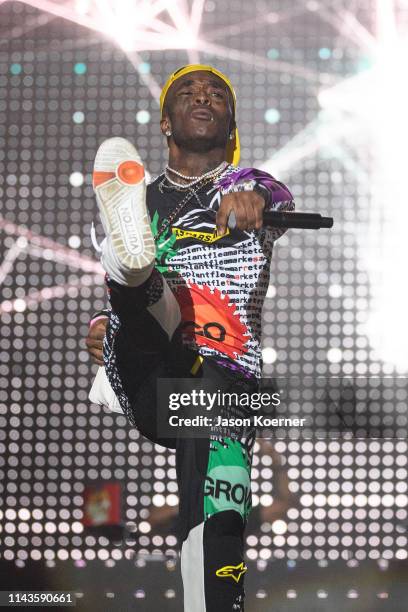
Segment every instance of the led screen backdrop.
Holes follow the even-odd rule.
[[[243,165],[262,166],[291,187],[299,210],[334,216],[333,231],[290,230],[276,245],[264,315],[264,376],[402,377],[366,405],[375,417],[388,401],[394,435],[388,438],[280,440],[273,449],[267,441],[257,443],[253,471],[253,491],[257,517],[246,537],[249,559],[406,559],[407,491],[407,442],[400,434],[406,424],[406,289],[402,281],[406,259],[406,213],[403,160],[407,133],[406,92],[402,78],[408,14],[406,2],[332,0],[328,2],[244,1],[169,2],[166,11],[158,3],[77,1],[6,3],[0,5],[0,150],[1,244],[0,285],[1,338],[0,367],[0,518],[1,558],[23,564],[28,559],[114,560],[137,553],[176,555],[175,531],[166,528],[178,503],[174,454],[141,438],[121,417],[89,404],[87,396],[95,371],[85,349],[84,339],[91,314],[106,304],[102,269],[89,236],[94,221],[98,240],[103,239],[91,185],[92,162],[100,142],[114,134],[134,141],[152,176],[160,173],[166,162],[166,145],[159,129],[158,95],[168,73],[189,62],[211,63],[229,75],[237,91]],[[82,507],[85,486],[102,480],[123,483],[125,524],[132,537],[120,546],[98,535],[83,532]],[[281,488],[289,489],[287,515],[271,522],[268,509]],[[286,466],[287,484],[276,481],[276,462]]]

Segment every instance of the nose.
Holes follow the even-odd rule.
[[[209,96],[207,92],[203,90],[197,92],[195,96],[195,100],[197,104],[205,105],[209,105],[210,104],[210,100]]]

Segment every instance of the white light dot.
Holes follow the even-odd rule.
[[[139,531],[142,533],[147,533],[151,531],[151,526],[148,522],[144,521],[139,524]]]
[[[27,247],[28,243],[27,237],[21,236],[17,239],[16,245],[21,249],[23,249]]]
[[[394,504],[394,496],[392,495],[384,495],[382,498],[382,505],[386,507],[392,507]]]
[[[84,180],[84,177],[82,173],[78,172],[74,172],[70,175],[69,180],[70,184],[74,187],[79,187],[83,184]]]
[[[287,525],[285,521],[281,520],[275,520],[272,524],[272,531],[277,534],[281,535],[285,533],[287,530]]]
[[[174,494],[169,494],[166,498],[166,503],[171,506],[175,506],[179,504],[178,496]]]
[[[109,552],[105,549],[100,549],[97,553],[98,558],[101,560],[107,560],[109,557]]]
[[[75,249],[80,247],[81,243],[79,236],[73,235],[71,236],[70,236],[68,240],[68,244],[71,248]]]
[[[274,108],[269,108],[271,109],[267,109],[264,116],[267,123],[271,124],[275,124],[279,122],[280,118],[280,111]]]
[[[26,304],[25,300],[21,299],[16,299],[14,302],[14,308],[16,312],[24,312],[26,308]]]
[[[321,507],[326,505],[327,501],[326,496],[322,494],[319,494],[315,496],[314,502],[316,506],[320,506]]]
[[[23,521],[26,521],[30,519],[30,514],[29,510],[25,509],[20,509],[18,513],[19,518]]]
[[[342,288],[340,285],[334,284],[329,286],[329,293],[330,297],[337,298],[341,297],[342,293]]]
[[[340,497],[337,495],[333,494],[328,496],[327,501],[329,506],[336,507],[340,504]]]
[[[365,495],[361,494],[356,496],[354,502],[356,506],[361,507],[367,505],[367,498]]]
[[[73,114],[72,118],[75,123],[80,124],[84,122],[85,116],[83,112],[79,111],[78,111]]]
[[[157,506],[158,507],[162,507],[165,503],[165,498],[164,496],[160,494],[155,494],[152,499],[153,505]]]
[[[404,560],[402,559],[407,559],[408,555],[408,552],[404,549],[398,549],[396,553],[396,558],[399,559]]]
[[[266,560],[270,559],[272,555],[272,551],[269,549],[262,549],[260,552],[260,556],[261,560],[258,560],[258,564],[261,563],[265,563]]]
[[[271,347],[267,347],[262,350],[262,354],[263,360],[265,364],[271,364],[275,362],[277,358],[277,354],[275,350]]]
[[[336,348],[332,348],[327,352],[327,356],[328,360],[332,363],[339,363],[342,359],[342,352],[340,349]]]
[[[301,496],[301,503],[305,506],[307,507],[312,505],[314,500],[313,496],[309,495],[311,494],[306,494]]]
[[[260,505],[265,506],[263,507],[268,507],[272,504],[273,500],[272,496],[267,494],[265,494],[261,496],[260,501]]]
[[[32,550],[30,554],[31,559],[37,561],[41,559],[41,552],[37,550]]]
[[[146,110],[141,110],[137,112],[136,117],[137,122],[141,124],[145,124],[149,122],[150,120],[150,113]]]
[[[57,555],[60,560],[67,560],[69,556],[69,555],[68,551],[64,549],[60,549],[59,551],[58,549]]]
[[[373,494],[368,497],[368,505],[370,505],[372,507],[378,507],[381,503],[381,498],[379,495]]]
[[[353,505],[353,502],[354,500],[352,495],[346,494],[341,497],[341,504],[346,507],[349,507]]]
[[[396,506],[401,507],[405,507],[407,504],[408,503],[408,499],[407,495],[405,495],[401,494],[401,495],[396,496],[395,501]]]

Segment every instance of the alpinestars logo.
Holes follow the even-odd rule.
[[[226,578],[231,577],[237,584],[242,576],[247,570],[247,568],[243,562],[239,563],[241,564],[235,566],[233,565],[227,565],[223,567],[216,570],[216,576],[222,578]]]

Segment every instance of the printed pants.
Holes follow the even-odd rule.
[[[127,288],[107,280],[112,310],[104,345],[105,368],[110,383],[130,423],[151,441],[176,450],[176,467],[179,492],[179,511],[178,534],[182,543],[181,566],[184,590],[184,612],[227,612],[244,610],[244,577],[246,570],[244,559],[244,531],[251,504],[250,476],[254,435],[253,428],[200,438],[182,437],[173,426],[168,431],[158,428],[157,379],[194,378],[210,379],[214,385],[221,390],[240,393],[254,391],[256,383],[253,379],[246,379],[209,358],[205,358],[197,370],[197,354],[183,347],[180,337],[176,331],[180,318],[177,302],[160,273],[154,270],[151,277],[141,287]]]

